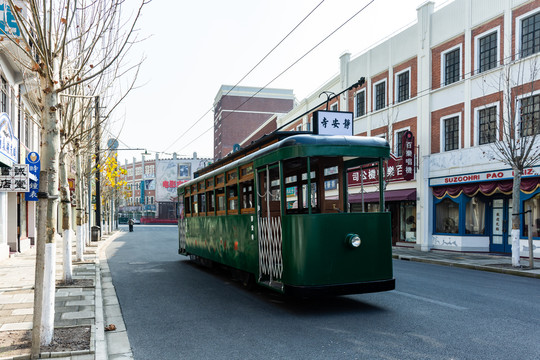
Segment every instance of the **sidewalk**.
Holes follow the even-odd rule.
[[[87,325],[91,327],[90,349],[70,352],[41,353],[41,358],[85,360],[101,359],[133,359],[129,342],[109,270],[104,250],[122,231],[116,231],[109,235],[102,236],[102,240],[87,247],[84,256],[85,262],[73,262],[73,279],[86,280],[75,286],[63,287],[57,285],[55,295],[55,329]],[[35,246],[28,251],[8,259],[0,261],[0,332],[5,332],[32,329],[33,311],[33,291],[35,272]],[[57,241],[56,274],[57,284],[62,278],[62,251],[61,240]],[[14,359],[21,360],[30,358],[30,349],[25,355],[9,356],[10,348],[0,346],[0,359]],[[106,333],[104,328],[109,324],[114,324],[117,329]]]
[[[425,251],[417,250],[413,248],[393,246],[393,258],[395,259],[412,261],[465,268],[527,277],[540,278],[540,259],[535,259],[534,264],[534,269],[528,269],[529,265],[528,259],[522,258],[520,259],[521,268],[513,268],[511,256],[480,253],[463,253],[437,250]]]

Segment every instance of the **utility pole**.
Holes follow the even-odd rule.
[[[100,163],[100,125],[99,102],[99,96],[95,96],[95,109],[96,131],[96,151],[95,155],[96,157],[95,161],[96,167],[96,175],[95,179],[96,193],[96,199],[95,226],[99,226],[99,232],[101,238],[101,212],[100,179],[100,171],[99,167]]]

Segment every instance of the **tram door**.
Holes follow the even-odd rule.
[[[492,230],[490,240],[490,252],[511,253],[511,240],[512,218],[512,199],[494,199],[492,209]]]
[[[259,237],[258,241],[259,249],[259,282],[264,282],[271,286],[280,286],[283,271],[282,250],[281,211],[281,203],[280,174],[279,167],[277,164],[259,169],[257,173],[258,179],[257,193],[258,199],[258,212],[257,210]]]

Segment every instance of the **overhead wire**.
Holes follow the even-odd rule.
[[[313,14],[313,12],[326,0],[322,0],[296,25],[290,30],[288,34],[284,37],[260,60],[232,87],[228,90],[224,96],[226,96],[236,88],[248,76],[266,59],[299,27],[307,18]],[[173,146],[182,138],[210,112],[214,109],[212,107],[208,110],[196,121],[184,132],[170,145],[164,150],[166,151],[168,150]],[[204,132],[205,134],[208,130]]]
[[[226,115],[223,119],[227,118],[229,116],[253,98],[263,90],[289,70],[323,43],[358,15],[376,0],[371,0],[363,7],[355,13],[349,18],[326,36],[314,46],[276,76],[271,80],[234,109],[230,113]],[[178,151],[180,151],[204,135],[208,132],[213,129],[213,125],[195,139],[183,147]]]

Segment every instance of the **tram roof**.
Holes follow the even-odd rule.
[[[184,184],[182,186],[190,184],[199,177],[204,178],[215,175],[253,161],[258,163],[304,156],[350,156],[368,158],[389,157],[389,145],[385,139],[374,137],[358,136],[316,135],[309,132],[277,132],[266,136],[244,148],[196,172],[195,179]]]

